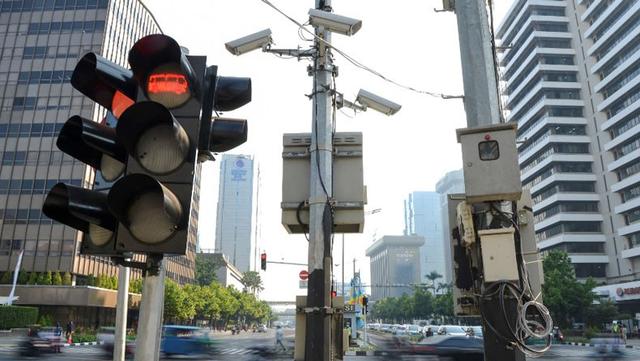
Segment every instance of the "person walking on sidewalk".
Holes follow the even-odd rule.
[[[282,347],[283,351],[287,352],[287,347],[283,344],[284,332],[281,325],[278,325],[276,329],[276,349],[280,346]]]

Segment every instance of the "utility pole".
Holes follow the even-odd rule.
[[[146,257],[149,267],[144,278],[143,285],[142,298],[139,311],[139,321],[137,331],[135,361],[157,361],[159,358],[159,354],[162,326],[164,302],[164,283],[165,273],[161,255],[150,255]]]
[[[334,70],[328,46],[316,37],[314,41],[317,53],[313,60],[313,68],[311,73],[313,77],[312,98],[312,136],[310,149],[311,157],[310,176],[308,265],[309,273],[307,308],[314,311],[306,315],[305,361],[330,361],[332,348],[331,333],[331,278],[332,252],[331,248],[332,214],[329,203],[332,196],[332,166],[333,138],[331,92],[331,82]],[[322,26],[315,26],[315,35],[330,44],[332,34]],[[321,10],[331,10],[331,0],[315,0],[315,8]]]
[[[128,308],[128,292],[130,273],[130,268],[122,265],[118,266],[118,289],[116,315],[116,327],[114,337],[113,361],[125,361],[127,320]]]
[[[468,128],[483,126],[500,123],[501,119],[498,90],[492,45],[492,40],[488,20],[485,0],[456,0],[454,6],[457,19],[464,88],[464,103]],[[502,321],[496,323],[502,316],[499,302],[485,302],[483,319],[485,360],[518,361],[525,361],[525,354],[518,349],[506,344],[501,337],[494,333],[491,327],[487,327],[487,322],[497,325],[498,323],[505,327],[497,327],[503,334],[509,334]],[[511,299],[505,301],[507,308],[515,310],[515,301]]]
[[[342,237],[342,255],[341,253],[342,259],[341,263],[342,269],[342,295],[345,300],[346,300],[345,295],[345,249],[345,236],[343,232]]]

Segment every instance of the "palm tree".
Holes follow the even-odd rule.
[[[435,294],[436,290],[436,280],[443,277],[443,276],[436,271],[434,271],[436,270],[432,271],[428,274],[424,276],[430,281],[430,284],[427,285],[427,288],[431,288]]]
[[[253,271],[249,271],[244,273],[243,277],[241,280],[241,282],[245,288],[245,289],[249,290],[254,293],[264,290],[261,278],[258,272]]]

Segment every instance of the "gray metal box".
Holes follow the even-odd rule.
[[[467,201],[471,203],[506,200],[515,201],[519,200],[522,190],[516,145],[516,125],[512,123],[473,128],[457,129],[457,135],[458,141],[462,146],[464,179]]]
[[[363,183],[362,132],[341,132],[334,134],[333,145],[333,197],[335,201],[334,232],[339,233],[362,233],[364,228],[364,206],[366,202],[366,189]],[[300,219],[305,226],[301,225],[298,221],[297,215],[299,205],[309,200],[310,157],[311,133],[290,133],[283,135],[283,152],[282,213],[282,223],[288,233],[303,233],[309,223],[308,205],[304,205],[299,212]]]

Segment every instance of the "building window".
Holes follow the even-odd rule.
[[[566,243],[562,243],[545,249],[545,253],[546,252],[554,250],[558,250],[563,251],[567,253],[592,254],[601,254],[605,252],[604,243],[598,242],[568,242]]]
[[[542,241],[548,239],[556,235],[563,233],[601,233],[601,222],[589,222],[569,221],[556,224],[550,227],[536,233],[536,241]]]
[[[588,263],[574,263],[573,265],[575,270],[576,278],[586,278],[591,277],[602,278],[606,277],[606,264]]]

